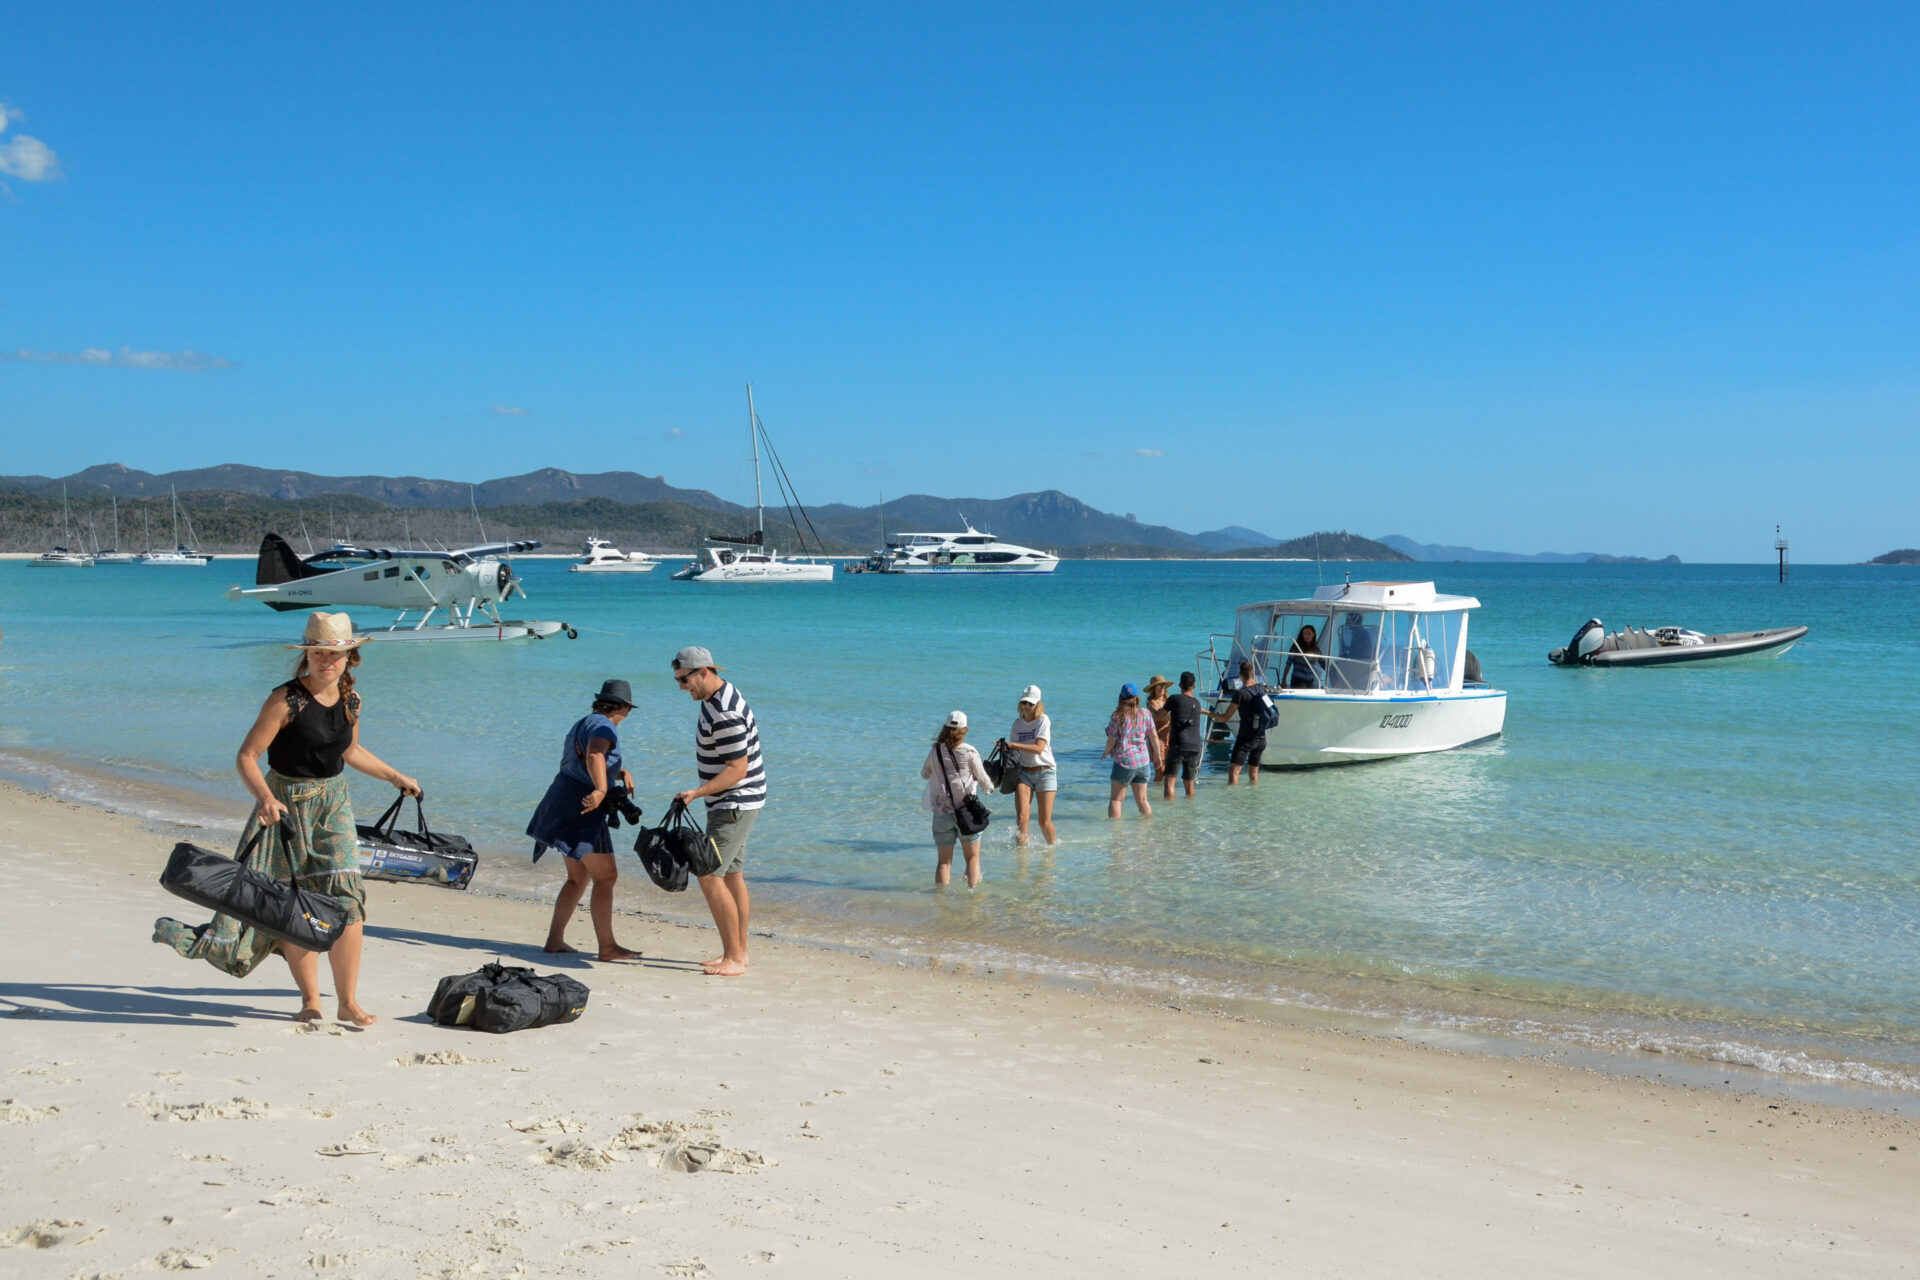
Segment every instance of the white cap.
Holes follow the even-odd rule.
[[[946,727],[964,728],[968,727],[968,718],[965,712],[960,710],[953,710],[946,721]]]
[[[1038,685],[1029,685],[1024,690],[1020,698],[1021,703],[1039,705],[1042,700],[1042,692]]]

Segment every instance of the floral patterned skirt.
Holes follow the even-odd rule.
[[[339,899],[346,906],[348,925],[365,922],[365,894],[357,852],[357,837],[345,774],[327,779],[293,779],[271,771],[265,775],[270,792],[288,808],[288,821],[300,835],[299,848],[288,849],[277,824],[267,829],[249,864],[263,873]],[[155,924],[154,941],[171,946],[184,957],[204,960],[234,977],[244,977],[281,944],[231,916],[216,915],[211,923],[195,927],[164,917]],[[236,857],[259,828],[257,813],[248,823],[236,847]]]

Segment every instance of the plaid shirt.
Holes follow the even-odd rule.
[[[1154,735],[1154,722],[1150,713],[1140,709],[1124,719],[1118,712],[1111,718],[1106,730],[1107,736],[1115,741],[1114,758],[1116,763],[1125,768],[1146,768],[1152,763],[1149,740]]]

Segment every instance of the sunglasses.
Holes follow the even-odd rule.
[[[674,677],[676,684],[682,687],[686,687],[689,682],[697,673],[695,672],[687,672],[685,673],[676,673]]]

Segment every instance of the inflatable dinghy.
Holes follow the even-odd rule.
[[[1769,658],[1781,656],[1806,634],[1810,628],[1797,626],[1709,635],[1679,627],[1644,629],[1627,628],[1609,635],[1600,620],[1590,618],[1576,633],[1567,646],[1550,651],[1549,661],[1561,666],[1624,667],[1653,666],[1741,658]]]

